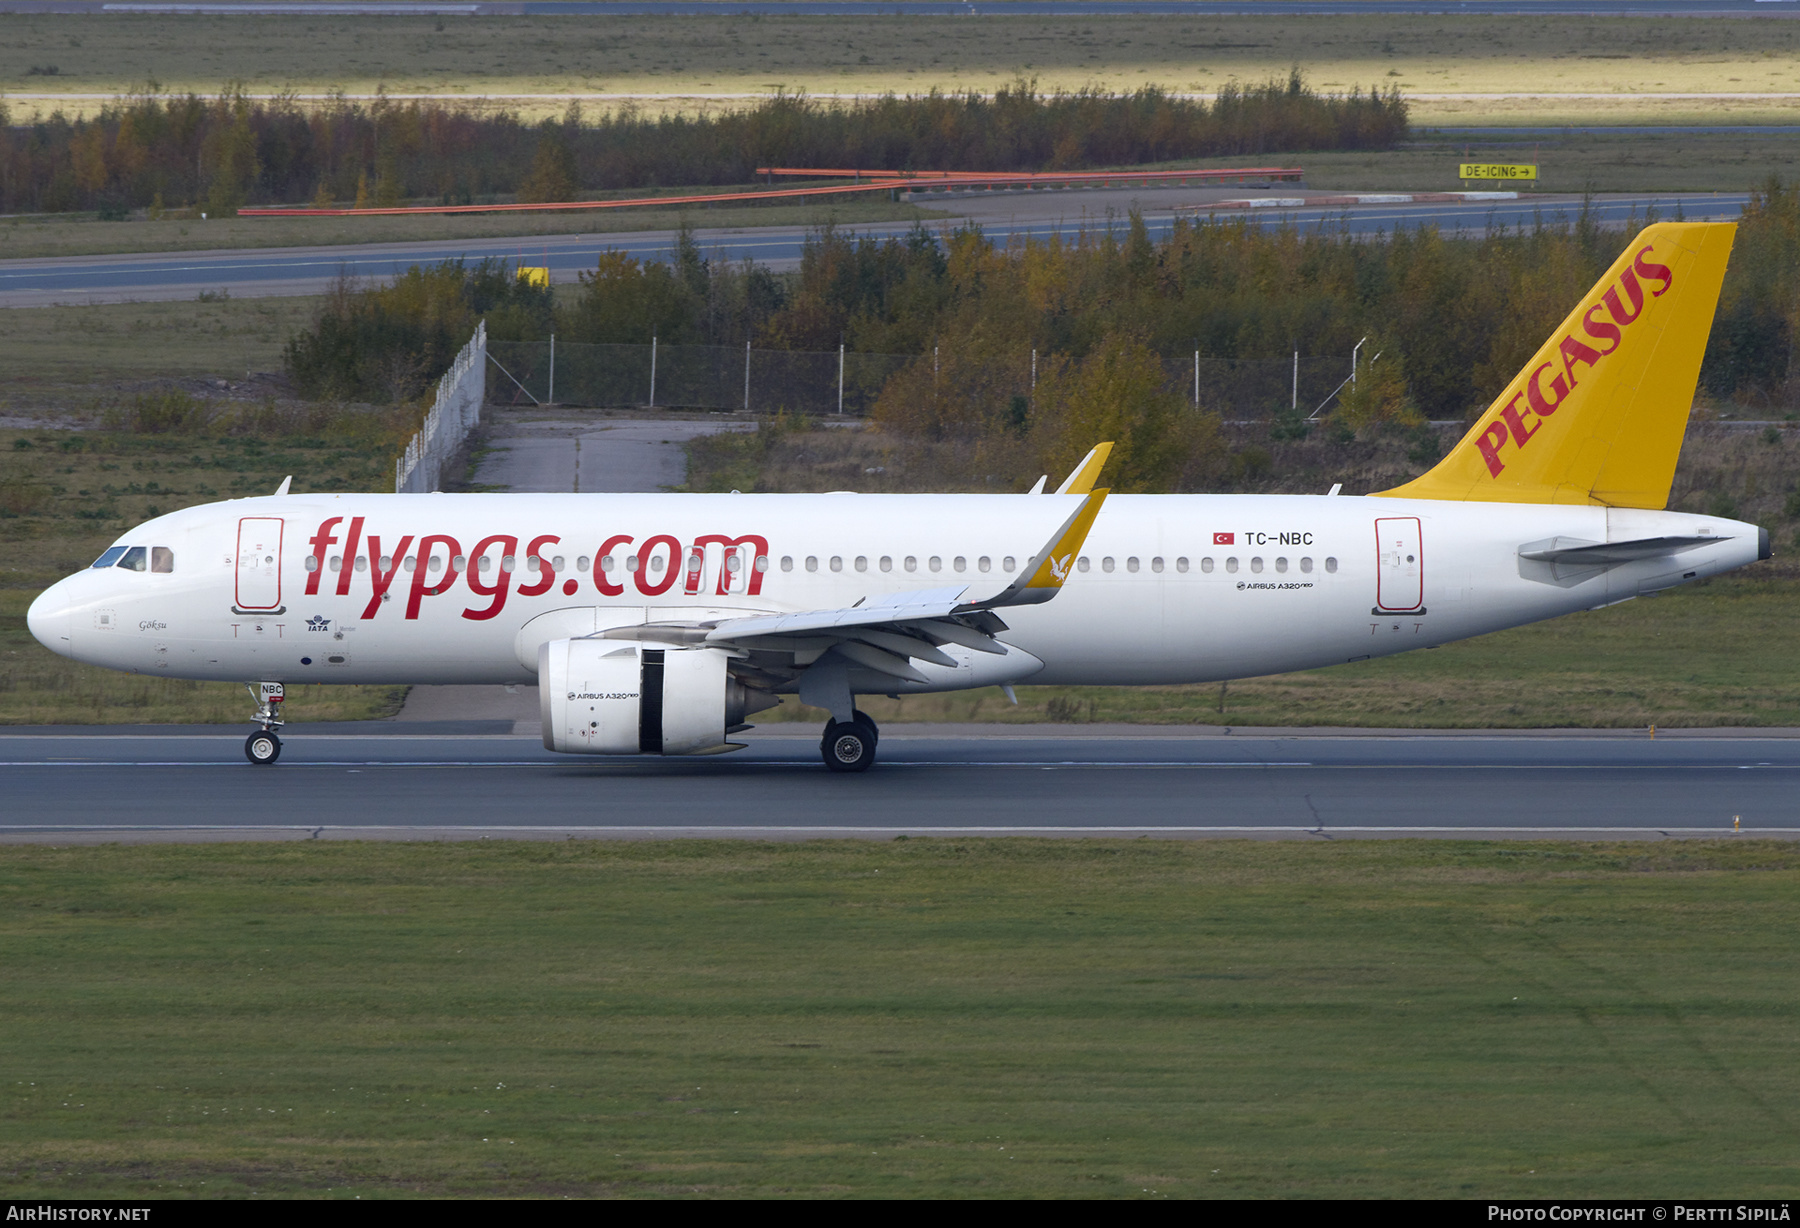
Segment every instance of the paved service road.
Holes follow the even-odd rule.
[[[816,729],[765,726],[736,755],[690,759],[591,759],[551,755],[532,738],[451,733],[360,736],[290,726],[281,763],[255,768],[242,759],[242,731],[150,735],[56,730],[0,734],[0,840],[94,839],[606,837],[707,835],[776,838],[963,834],[1308,836],[1641,837],[1729,834],[1736,814],[1748,834],[1799,836],[1800,738],[1523,735],[1401,736],[1191,736],[1164,730],[1094,736],[1055,729],[888,728],[876,768],[862,776],[830,775],[819,762]]]
[[[592,269],[602,251],[617,250],[648,259],[667,258],[675,239],[672,230],[618,233],[294,248],[0,260],[0,308],[108,301],[167,301],[225,288],[235,297],[320,294],[340,275],[386,278],[415,264],[492,258],[550,267],[556,281],[573,281],[579,272]],[[1221,198],[1285,197],[1276,190],[1119,190],[988,194],[923,201],[950,214],[932,226],[977,222],[997,242],[1071,232],[1084,225],[1124,227],[1127,209],[1139,203],[1153,237],[1167,234],[1176,215],[1205,216],[1210,203]],[[1582,205],[1575,197],[1547,197],[1513,201],[1256,209],[1249,214],[1264,225],[1286,218],[1303,225],[1343,226],[1355,234],[1423,226],[1479,231],[1491,226],[1524,227],[1573,221]],[[751,259],[777,270],[796,268],[809,230],[804,226],[745,229],[717,228],[695,231],[710,256],[731,261]],[[1679,207],[1690,220],[1736,218],[1749,198],[1744,193],[1612,196],[1593,204],[1603,225],[1621,225],[1653,208],[1666,218]],[[845,232],[879,238],[905,235],[910,222],[844,227]],[[1241,211],[1225,211],[1217,217],[1245,216]]]

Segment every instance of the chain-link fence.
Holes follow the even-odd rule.
[[[674,408],[859,415],[867,414],[888,379],[911,360],[908,356],[849,352],[811,352],[696,345],[577,344],[552,342],[489,342],[489,352],[502,371],[491,392],[498,402],[554,404],[602,408]]]
[[[1230,420],[1265,419],[1297,412],[1302,418],[1331,408],[1338,390],[1346,384],[1352,371],[1350,356],[1297,356],[1261,359],[1225,359],[1201,354],[1167,360],[1171,375],[1171,390],[1180,391],[1189,404],[1198,403]]]
[[[443,461],[453,455],[480,420],[480,412],[486,401],[486,321],[482,321],[439,382],[434,403],[420,431],[410,440],[403,455],[396,460],[395,493],[427,493],[438,489]]]
[[[862,416],[870,410],[889,379],[909,364],[932,357],[850,352],[815,352],[693,345],[582,344],[552,341],[538,342],[488,342],[488,353],[500,370],[490,382],[490,397],[502,404],[553,404],[599,408],[679,408]],[[1268,418],[1297,411],[1303,417],[1325,408],[1351,373],[1349,356],[1222,359],[1203,354],[1167,356],[1168,391],[1230,419]],[[993,379],[981,381],[996,393],[1030,393],[1038,356],[1021,355],[1017,362],[991,363]]]

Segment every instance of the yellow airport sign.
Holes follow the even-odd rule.
[[[543,267],[520,266],[517,270],[516,275],[518,279],[533,287],[548,287],[550,283],[549,278],[549,268]]]
[[[1460,167],[1459,179],[1468,180],[1536,180],[1538,168],[1535,164],[1492,164],[1462,163]]]

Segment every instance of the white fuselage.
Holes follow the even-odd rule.
[[[119,546],[163,547],[166,570],[88,569],[57,583],[31,606],[30,629],[46,645],[77,660],[131,672],[197,679],[338,683],[532,683],[541,641],[633,624],[847,607],[884,593],[969,583],[972,597],[1003,587],[1077,505],[1077,496],[885,495],[338,495],[262,497],[196,507],[151,521],[119,538]],[[943,690],[1001,682],[1112,684],[1192,683],[1261,675],[1394,654],[1603,605],[1747,564],[1760,554],[1757,527],[1715,517],[1597,507],[1305,496],[1113,496],[1106,504],[1064,589],[1046,604],[1000,610],[1010,629],[998,638],[1022,653],[934,671],[930,683],[863,685],[867,691]],[[1520,559],[1521,546],[1556,538],[1599,543],[1696,534],[1719,540],[1675,554],[1584,571]]]

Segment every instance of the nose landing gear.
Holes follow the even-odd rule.
[[[821,754],[827,768],[832,771],[850,773],[867,771],[873,764],[879,737],[878,729],[874,721],[858,709],[850,722],[831,721],[826,725],[821,744]]]
[[[261,729],[247,737],[244,748],[246,757],[250,763],[257,765],[273,765],[281,753],[281,742],[275,731],[285,723],[278,715],[279,707],[285,698],[284,685],[278,682],[264,682],[255,687],[247,683],[246,688],[260,704],[254,719],[261,725]]]

